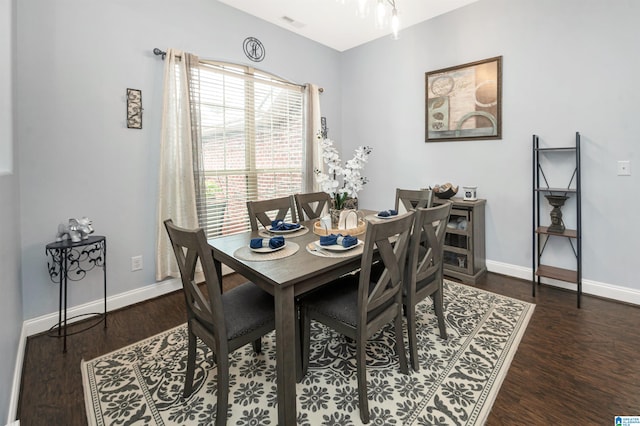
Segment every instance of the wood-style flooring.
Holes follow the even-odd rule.
[[[483,289],[534,303],[536,308],[486,423],[492,425],[612,425],[615,415],[640,415],[640,308],[587,296],[583,297],[581,309],[577,309],[575,293],[541,285],[536,298],[532,298],[530,282],[490,273],[476,285]],[[27,341],[18,414],[21,426],[40,425],[87,425],[80,369],[81,359],[88,360],[138,341],[185,322],[184,300],[180,291],[161,297],[109,313],[106,331],[101,325],[67,338],[68,353],[62,354],[62,340],[44,335],[30,337]],[[225,288],[235,285],[242,277],[234,275],[224,278]]]

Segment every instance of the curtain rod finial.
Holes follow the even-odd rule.
[[[166,51],[163,51],[158,48],[154,48],[153,51],[154,54],[158,56],[161,56],[163,60],[165,59],[166,55]]]

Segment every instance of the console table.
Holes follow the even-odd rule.
[[[460,280],[464,283],[475,284],[487,271],[485,257],[485,208],[486,200],[480,199],[469,201],[459,197],[455,197],[448,200],[453,203],[446,232],[443,262],[443,274]],[[433,197],[433,205],[439,205],[448,201]]]
[[[106,269],[106,236],[91,236],[78,242],[67,240],[49,243],[46,247],[46,254],[52,258],[47,263],[49,276],[53,282],[60,284],[59,295],[59,321],[52,329],[57,329],[58,337],[63,337],[63,352],[66,352],[67,330],[68,320],[84,316],[100,317],[99,321],[71,334],[75,334],[88,329],[104,321],[104,327],[107,328],[107,292]],[[103,268],[104,309],[103,313],[90,313],[78,315],[67,319],[67,288],[68,280],[75,281],[80,281],[92,270],[97,267]]]

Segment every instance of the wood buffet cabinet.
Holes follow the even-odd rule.
[[[485,253],[485,208],[486,200],[482,199],[471,201],[466,201],[462,198],[456,197],[446,200],[434,197],[433,204],[439,205],[449,201],[453,202],[445,239],[443,272],[445,276],[457,279],[465,283],[475,284],[487,271]]]

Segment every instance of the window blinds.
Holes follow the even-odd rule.
[[[200,226],[206,229],[208,238],[249,230],[249,224],[246,201],[268,199],[302,192],[305,148],[303,87],[282,81],[265,73],[244,66],[206,62],[199,65],[198,76],[199,84],[191,86],[191,90],[198,90],[195,98],[199,103],[200,135],[199,147],[195,151],[200,151],[201,175],[204,188],[200,193],[197,203]]]

